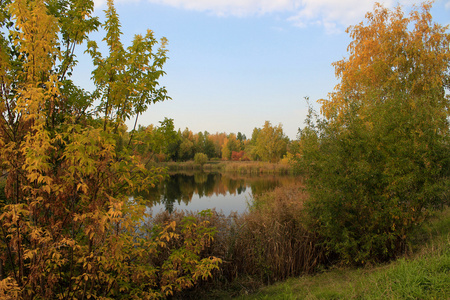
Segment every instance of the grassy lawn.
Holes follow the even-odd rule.
[[[320,272],[315,275],[295,278],[266,287],[253,294],[244,294],[236,299],[450,299],[450,211],[448,207],[444,212],[440,213],[434,220],[417,231],[413,240],[415,245],[421,245],[413,249],[413,254],[399,259],[389,264],[357,269],[345,268],[336,268]]]

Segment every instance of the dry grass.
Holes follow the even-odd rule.
[[[231,173],[246,175],[273,174],[281,175],[294,173],[294,169],[288,164],[251,161],[220,161],[222,162],[212,161],[204,164],[203,168],[198,164],[193,161],[187,161],[185,162],[172,162],[158,163],[158,166],[164,167],[173,172],[178,171],[209,171]]]
[[[242,215],[242,224],[239,229],[238,238],[235,242],[237,248],[235,253],[241,253],[238,264],[246,274],[259,276],[262,281],[267,282],[284,279],[288,277],[311,272],[321,259],[321,252],[316,246],[316,236],[306,228],[303,204],[306,199],[302,186],[295,185],[289,187],[279,188],[255,198],[254,205],[248,214]]]

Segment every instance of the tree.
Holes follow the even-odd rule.
[[[240,145],[240,141],[238,140],[237,139],[235,134],[232,133],[227,136],[227,137],[224,141],[223,145],[222,146],[222,159],[226,160],[230,160],[233,151],[239,151],[241,146]]]
[[[186,161],[192,159],[193,159],[195,153],[194,152],[195,149],[194,144],[194,136],[192,132],[187,128],[185,128],[185,129],[181,134],[180,130],[178,135],[180,140],[180,145],[178,151],[178,159],[182,161]]]
[[[201,248],[211,239],[213,230],[205,224],[194,224],[191,219],[180,225],[173,223],[162,225],[150,233],[144,230],[145,207],[138,198],[129,199],[136,191],[159,181],[162,176],[161,170],[155,169],[148,170],[123,142],[125,133],[124,120],[138,115],[145,110],[149,103],[167,99],[164,88],[158,88],[158,78],[163,74],[162,67],[166,59],[165,38],[161,42],[157,51],[152,48],[157,42],[149,31],[145,38],[136,35],[131,47],[125,50],[120,42],[119,22],[112,1],[108,1],[104,27],[107,33],[104,39],[109,47],[109,57],[102,58],[94,42],[88,41],[88,51],[92,55],[95,69],[92,75],[97,88],[92,95],[77,87],[71,80],[71,71],[75,64],[74,48],[87,40],[87,35],[99,26],[98,20],[92,17],[93,1],[72,1],[17,0],[0,2],[0,23],[2,27],[0,45],[0,177],[6,177],[5,196],[0,202],[0,295],[6,299],[139,298],[161,297],[190,286],[202,277],[208,277],[217,264],[217,260],[200,257]],[[163,251],[167,254],[162,265],[157,265],[158,255]],[[168,242],[176,240],[181,249],[169,249]],[[101,119],[96,119],[92,110],[101,114]],[[179,268],[173,271],[175,262]]]
[[[135,35],[131,45],[126,50],[120,40],[121,35],[119,18],[111,0],[108,0],[108,8],[105,12],[107,20],[103,26],[106,32],[105,40],[109,50],[109,57],[103,58],[95,41],[89,41],[87,52],[91,55],[95,68],[93,72],[94,82],[97,88],[94,94],[99,97],[100,101],[98,108],[98,113],[103,115],[104,131],[109,123],[128,119],[132,116],[136,117],[135,122],[136,126],[138,116],[147,109],[148,105],[169,99],[165,87],[159,87],[158,80],[165,73],[162,68],[167,59],[167,41],[164,37],[160,41],[160,46],[155,52],[153,47],[158,43],[152,31],[148,29],[145,36]]]
[[[243,151],[238,151],[240,152],[233,151],[231,156],[231,160],[236,161],[248,161],[249,159],[245,154],[245,152]]]
[[[185,139],[180,144],[178,154],[178,159],[182,161],[186,161],[193,158],[194,154],[194,145],[191,140]]]
[[[274,127],[271,125],[269,121],[266,121],[263,128],[257,134],[255,149],[257,155],[264,161],[273,162],[278,162],[285,153],[286,155],[288,139],[283,132],[282,125],[280,124]]]
[[[215,156],[215,149],[213,141],[209,138],[209,134],[206,130],[204,133],[200,132],[196,135],[195,144],[196,152],[199,152],[204,153],[209,157],[211,158]]]
[[[399,95],[408,97],[411,107],[422,103],[415,103],[423,98],[430,97],[436,102],[428,104],[436,106],[439,120],[448,115],[448,99],[445,95],[445,90],[450,88],[448,63],[449,59],[448,48],[449,38],[445,31],[449,28],[432,23],[431,8],[431,3],[424,3],[421,7],[422,11],[413,10],[409,17],[405,16],[400,5],[392,12],[377,3],[373,12],[366,15],[367,25],[362,23],[349,27],[347,31],[353,40],[348,47],[349,58],[338,61],[333,64],[335,68],[337,77],[341,79],[334,92],[330,94],[329,100],[321,100],[322,106],[322,111],[327,118],[337,119],[353,106],[358,106],[359,114],[362,118],[371,111],[372,107]]]
[[[261,128],[257,128],[255,127],[252,132],[252,136],[251,138],[246,145],[245,149],[245,152],[249,154],[252,160],[257,161],[261,160],[261,158],[259,155],[256,147],[257,139],[258,136],[261,131]]]
[[[133,137],[131,142],[130,138],[129,142],[132,146],[135,154],[140,156],[142,160],[151,160],[156,151],[157,147],[156,143],[157,139],[155,138],[157,129],[152,124],[147,126],[143,126],[139,125],[138,129],[130,132]],[[160,152],[158,148],[158,153]]]
[[[160,147],[160,153],[164,154],[168,159],[176,159],[180,141],[174,126],[174,120],[166,117],[163,121],[160,122],[161,126],[157,129],[158,143]]]
[[[218,157],[218,158],[222,157],[222,147],[225,142],[225,141],[227,138],[227,134],[225,133],[214,133],[216,134],[211,134],[208,136],[209,140],[210,140],[213,142],[215,154],[213,157]]]
[[[240,143],[240,150],[243,151],[245,147],[245,143],[247,139],[245,135],[240,132],[238,132],[237,135],[237,139]]]
[[[344,262],[360,264],[390,259],[405,249],[408,236],[414,226],[423,222],[429,210],[448,204],[450,169],[450,134],[449,130],[450,98],[444,91],[449,88],[450,52],[450,34],[446,33],[448,28],[432,22],[429,3],[423,3],[420,10],[412,10],[409,16],[405,16],[400,6],[391,11],[376,3],[374,12],[366,14],[366,24],[362,23],[347,29],[353,39],[349,46],[349,57],[335,63],[336,73],[341,80],[327,100],[321,100],[324,118],[320,118],[311,110],[305,127],[300,133],[301,152],[300,167],[307,175],[307,185],[312,199],[309,204],[309,211],[314,220],[313,224],[324,239],[324,246],[331,252],[337,254]]]

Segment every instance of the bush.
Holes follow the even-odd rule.
[[[200,164],[202,167],[208,160],[208,158],[206,154],[202,153],[196,153],[194,157],[194,159],[195,163]]]
[[[145,238],[155,243],[148,244],[156,249],[145,263],[155,266],[156,274],[153,278],[153,284],[158,286],[161,292],[155,293],[158,297],[164,298],[193,287],[203,280],[209,279],[222,262],[222,259],[208,255],[208,249],[211,245],[213,238],[216,233],[216,229],[210,223],[208,219],[213,214],[208,211],[204,211],[197,214],[196,216],[176,213],[174,217],[167,213],[160,214],[153,219],[149,219],[146,227],[150,234]]]
[[[327,249],[338,254],[344,263],[364,264],[368,262],[389,260],[406,249],[408,234],[417,225],[424,221],[429,210],[444,205],[448,200],[449,147],[448,136],[418,136],[415,131],[409,131],[404,127],[415,125],[426,133],[429,129],[414,123],[417,119],[413,116],[401,115],[399,110],[384,105],[363,121],[358,118],[356,112],[351,112],[346,117],[345,128],[322,120],[318,120],[318,127],[306,127],[301,134],[303,150],[299,165],[307,178],[306,182],[312,198],[308,203],[308,211],[315,220],[314,226],[322,236]],[[381,124],[368,131],[363,122],[374,121],[375,115],[378,115],[376,124]]]

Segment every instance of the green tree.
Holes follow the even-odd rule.
[[[186,161],[192,159],[194,155],[194,146],[193,142],[188,139],[184,139],[180,144],[180,145],[178,153],[178,159],[184,161]]]
[[[213,141],[209,138],[209,134],[206,130],[205,132],[199,132],[196,136],[196,141],[195,145],[196,151],[197,152],[205,153],[210,158],[215,156],[215,149]]]
[[[158,140],[158,144],[160,148],[160,153],[164,154],[167,159],[171,159],[175,160],[177,156],[177,152],[180,144],[180,141],[177,132],[175,131],[174,120],[169,118],[165,118],[164,120],[160,122],[160,127],[158,127],[157,132]]]
[[[210,158],[216,157],[215,156],[215,146],[209,135],[209,134],[206,130],[203,135],[204,137],[203,152]]]
[[[245,135],[240,132],[238,132],[237,135],[237,139],[240,143],[240,149],[242,152],[245,148],[245,144],[247,139]]]
[[[194,143],[195,141],[193,133],[187,128],[185,128],[183,132],[178,134],[180,140],[180,144],[178,152],[178,159],[184,161],[185,161],[193,159],[195,152],[195,147]]]
[[[255,127],[252,132],[252,136],[248,143],[246,144],[245,149],[245,153],[249,154],[250,155],[252,160],[257,161],[261,160],[261,158],[258,153],[256,148],[257,138],[260,132],[261,132],[261,128],[257,128]]]
[[[269,121],[266,121],[263,128],[257,133],[256,141],[255,146],[255,150],[257,154],[263,161],[273,162],[278,162],[286,153],[287,149],[288,139],[283,132],[282,125],[280,124],[274,127],[271,125]]]
[[[336,73],[341,80],[328,100],[321,100],[324,118],[320,119],[311,109],[305,128],[300,133],[301,154],[300,167],[307,175],[307,185],[312,199],[309,204],[309,209],[314,221],[313,225],[324,238],[324,246],[330,251],[339,255],[344,262],[361,264],[389,259],[405,249],[408,236],[412,228],[423,221],[430,209],[448,204],[450,169],[450,137],[449,130],[450,100],[444,89],[449,89],[450,51],[450,35],[445,31],[449,28],[432,22],[430,11],[431,4],[425,2],[419,10],[412,10],[409,16],[405,16],[400,6],[391,11],[377,4],[374,11],[366,15],[366,22],[347,29],[353,39],[349,46],[350,57],[335,63]]]

